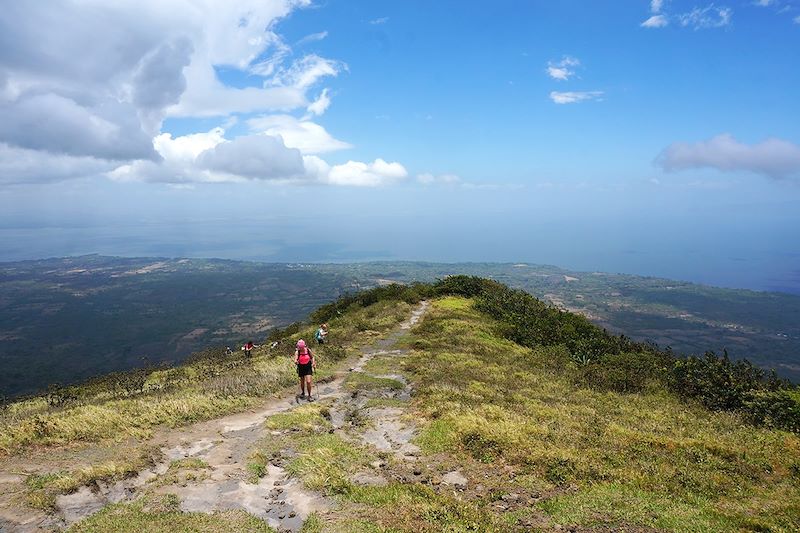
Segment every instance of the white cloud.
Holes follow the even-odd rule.
[[[428,173],[425,173],[417,175],[417,181],[422,184],[426,185],[439,184],[453,185],[461,182],[461,178],[459,176],[452,174],[448,174],[436,175]]]
[[[329,96],[329,91],[326,87],[313,103],[312,101],[307,108],[308,113],[319,116],[323,114],[327,110],[331,103],[331,100]]]
[[[691,27],[696,30],[700,29],[725,27],[731,23],[733,13],[732,9],[725,7],[718,7],[712,4],[702,8],[697,7],[686,13],[678,15],[678,20],[681,26],[687,27]]]
[[[548,62],[547,72],[550,77],[557,80],[565,81],[576,74],[574,68],[581,64],[578,59],[567,56],[564,56],[560,61],[554,62]]]
[[[196,161],[200,167],[209,171],[228,175],[260,180],[288,180],[301,177],[305,174],[305,168],[300,151],[294,148],[288,148],[281,138],[268,135],[249,135],[235,138],[231,141],[222,142],[211,148],[200,153]]]
[[[800,177],[800,145],[780,139],[770,138],[753,145],[742,144],[729,134],[722,134],[708,140],[695,143],[678,142],[670,145],[656,158],[656,163],[667,171],[673,171],[697,168],[713,168],[723,171],[747,171],[774,178]]]
[[[604,93],[605,92],[599,91],[565,92],[553,91],[550,94],[551,100],[557,104],[568,104],[591,100],[601,100]]]
[[[237,182],[255,180],[272,183],[297,182],[360,186],[373,186],[395,183],[409,176],[402,164],[378,158],[370,162],[351,161],[332,166],[316,155],[352,147],[337,139],[309,118],[324,114],[331,104],[330,90],[326,87],[312,99],[308,95],[321,81],[348,70],[344,63],[315,54],[297,55],[275,30],[277,22],[297,9],[311,5],[309,0],[120,0],[76,0],[56,3],[12,2],[0,9],[0,184],[53,181],[88,176],[105,176],[111,179],[160,182],[182,187],[204,182]],[[218,117],[223,127],[176,136],[160,131],[165,117]],[[226,129],[235,126],[238,114],[250,114],[248,134],[226,139]],[[325,31],[305,36],[297,46],[327,38]],[[243,86],[226,84],[230,74],[249,81]],[[375,25],[387,23],[388,17],[372,20]]]
[[[125,162],[147,159],[157,161],[159,156],[153,145],[165,116],[189,117],[206,116],[231,117],[234,113],[285,112],[309,107],[319,112],[326,106],[325,97],[310,105],[305,92],[324,76],[334,76],[344,68],[340,63],[313,55],[291,62],[291,50],[273,30],[276,22],[298,8],[310,5],[310,0],[174,0],[168,3],[157,0],[83,0],[50,4],[35,2],[15,2],[0,9],[0,142],[10,148],[38,151],[44,160],[58,160],[52,176],[72,175],[61,171],[65,157],[97,159]],[[263,77],[263,87],[230,87],[216,74],[219,67]]]
[[[293,63],[290,67],[279,69],[270,83],[274,85],[293,87],[299,89],[306,89],[312,86],[320,79],[327,76],[337,76],[339,72],[348,68],[343,63],[336,61],[323,58],[315,54],[310,54]]]
[[[369,21],[369,24],[374,25],[381,25],[386,23],[389,19],[389,17],[381,17],[379,18],[373,19]]]
[[[27,91],[13,101],[0,104],[0,141],[16,147],[45,151],[50,153],[93,157],[112,160],[143,159],[156,159],[157,155],[152,146],[151,138],[143,130],[135,106],[107,99],[96,102],[79,102],[72,98],[53,92]]]
[[[776,3],[776,0],[757,0],[754,2],[756,6],[767,7]]]
[[[328,35],[328,31],[324,31],[320,32],[307,35],[298,41],[297,44],[299,46],[313,42],[324,40]]]
[[[290,115],[267,115],[250,119],[246,122],[252,131],[282,137],[287,146],[298,149],[304,154],[318,154],[352,148],[350,144],[336,139],[327,132],[322,126],[308,120],[298,119]]]
[[[370,163],[366,163],[355,161],[349,161],[343,164],[330,167],[326,176],[320,176],[321,181],[334,185],[367,186],[371,187],[385,185],[397,182],[406,178],[408,174],[404,166],[396,162],[387,162],[380,158]]]
[[[184,135],[174,138],[168,133],[164,133],[157,136],[154,140],[154,146],[164,160],[170,162],[183,161],[188,162],[193,161],[203,152],[211,149],[221,143],[225,142],[225,130],[222,128],[215,128],[210,131]]]
[[[98,176],[116,167],[116,163],[90,157],[77,157],[60,154],[52,154],[35,150],[13,147],[0,142],[0,184],[7,185],[33,183],[45,183],[92,176]]]
[[[799,24],[800,24],[800,14],[793,19],[794,23]]]
[[[665,12],[665,2],[661,0],[651,0],[650,6],[651,16],[639,25],[646,28],[659,28],[666,27],[673,20],[683,27],[688,27],[695,30],[726,27],[732,22],[733,10],[728,7],[721,7],[712,3],[704,7],[695,7],[690,11],[676,15]],[[769,5],[771,1],[767,0],[767,3],[758,5]]]
[[[641,23],[641,26],[647,28],[657,28],[664,27],[668,25],[668,19],[663,15],[654,15],[648,18],[648,19]]]

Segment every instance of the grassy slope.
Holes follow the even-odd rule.
[[[341,508],[327,516],[311,516],[305,531],[496,531],[548,529],[558,524],[654,527],[673,531],[792,531],[800,528],[800,436],[750,427],[733,414],[713,413],[660,392],[624,395],[577,388],[551,368],[554,348],[526,349],[496,336],[496,324],[472,308],[470,299],[445,298],[435,301],[425,319],[404,342],[413,349],[406,359],[374,358],[366,369],[375,375],[404,374],[416,390],[413,399],[407,402],[376,395],[367,406],[402,408],[421,430],[416,440],[424,452],[418,463],[424,471],[421,477],[387,455],[336,434],[330,434],[325,404],[314,404],[272,417],[265,423],[270,430],[287,430],[286,436],[270,436],[253,455],[251,471],[259,477],[274,454],[290,444],[298,451],[286,468],[309,486],[339,500]],[[125,411],[132,434],[147,433],[162,421],[152,413],[169,412],[162,401],[185,401],[194,415],[167,423],[214,417],[256,401],[265,390],[258,386],[233,395],[209,385],[224,376],[207,377],[182,366],[180,370],[193,376],[183,385],[142,398],[97,399],[95,403],[51,409],[38,405],[19,406],[4,418],[0,440],[9,451],[20,451],[33,444],[57,444],[118,438],[119,423],[91,417],[98,429],[90,435],[72,433],[73,416],[87,416],[111,402],[136,402]],[[76,526],[75,531],[268,531],[242,513],[206,515],[179,513],[174,501],[145,499],[133,504],[112,506]],[[340,317],[331,327],[348,350],[377,335],[368,330],[387,331],[408,315],[407,303],[384,302]],[[373,461],[386,461],[393,476],[386,487],[361,486],[350,481],[354,473],[368,469]],[[371,392],[396,389],[399,381],[356,375],[347,380],[347,390]],[[469,479],[469,489],[457,494],[432,480],[456,468]],[[275,370],[284,361],[261,351],[252,364],[257,373]],[[24,430],[28,420],[43,416],[56,429],[44,434]],[[45,478],[31,494],[46,495],[58,484],[72,487],[72,482],[56,475],[51,484]],[[357,412],[350,414],[354,431],[367,422]],[[270,391],[284,386],[276,380]],[[145,410],[136,415],[133,405]],[[235,402],[217,404],[220,398]]]
[[[53,510],[56,495],[68,493],[97,480],[114,481],[145,468],[155,453],[146,442],[158,428],[165,427],[176,428],[193,422],[215,418],[251,407],[295,384],[296,374],[291,359],[293,344],[286,341],[275,350],[255,349],[252,361],[242,360],[237,353],[231,358],[204,360],[149,374],[143,391],[129,395],[127,391],[110,388],[106,384],[75,387],[72,391],[78,398],[57,407],[50,406],[45,396],[10,404],[0,415],[0,466],[13,463],[16,456],[24,457],[33,447],[44,462],[51,456],[46,449],[61,450],[60,456],[74,454],[79,458],[83,448],[98,447],[109,451],[103,454],[111,457],[96,464],[70,465],[62,459],[59,465],[42,465],[42,471],[28,478],[27,505],[44,510]],[[330,322],[332,334],[329,345],[316,350],[318,358],[318,380],[331,375],[345,356],[358,353],[360,347],[395,326],[408,316],[409,304],[394,302],[379,302],[367,308],[355,310]],[[112,513],[105,513],[98,518],[105,527],[117,520],[122,524],[128,522],[129,507],[121,506]],[[313,338],[314,327],[306,326],[291,338]],[[157,512],[141,523],[158,523],[162,516]],[[189,521],[183,530],[193,530],[195,522]],[[124,447],[125,453],[113,451]],[[202,521],[195,526],[202,530]]]
[[[428,425],[419,439],[426,453],[448,451],[480,472],[510,467],[513,486],[544,495],[538,505],[554,522],[574,524],[623,523],[682,531],[728,531],[738,529],[789,531],[800,529],[800,438],[794,434],[748,427],[732,414],[713,413],[661,393],[620,395],[576,388],[548,369],[548,349],[527,350],[494,336],[492,323],[471,308],[470,300],[448,298],[438,301],[421,326],[414,331],[416,345],[425,348],[410,361],[417,388],[415,404]]]

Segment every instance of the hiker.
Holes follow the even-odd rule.
[[[328,330],[328,326],[326,323],[322,323],[314,335],[318,345],[323,345],[327,340]]]
[[[242,349],[245,353],[245,357],[250,358],[251,356],[251,351],[257,346],[251,341],[247,341],[247,342],[243,347],[242,345]]]
[[[297,366],[297,373],[298,371],[300,390],[299,399],[307,398],[309,402],[314,401],[312,394],[312,377],[313,371],[316,367],[314,355],[310,348],[306,344],[302,339],[297,342],[294,361]]]
[[[225,356],[229,356],[228,357],[233,355],[233,352],[230,346],[226,346],[225,352]]]

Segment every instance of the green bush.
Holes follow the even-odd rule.
[[[345,294],[333,302],[322,306],[310,315],[311,323],[323,323],[357,308],[364,308],[380,301],[403,301],[410,304],[414,304],[432,295],[432,288],[431,284],[417,283],[406,285],[394,283],[387,285],[381,286],[355,293]]]
[[[766,390],[754,391],[749,394],[748,398],[744,400],[744,407],[745,417],[750,422],[756,425],[762,425],[773,428],[800,433],[800,391],[796,390],[783,389],[774,391]]]
[[[627,352],[608,355],[579,369],[579,380],[581,384],[594,388],[623,393],[641,392],[662,380],[666,373],[666,369],[660,367],[658,359],[652,353],[642,352]]]
[[[673,390],[683,397],[696,399],[711,410],[736,410],[744,407],[744,403],[753,390],[776,389],[781,385],[773,378],[768,380],[764,371],[746,360],[731,361],[726,352],[721,356],[713,352],[707,352],[703,357],[691,357],[676,360],[672,368],[671,385]]]

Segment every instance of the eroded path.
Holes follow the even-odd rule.
[[[286,396],[270,403],[255,411],[237,414],[166,432],[152,442],[162,451],[162,458],[152,466],[127,479],[111,484],[99,482],[83,487],[71,494],[58,496],[55,515],[41,515],[7,512],[0,520],[0,532],[47,531],[67,527],[95,513],[109,504],[132,501],[144,494],[175,495],[183,512],[208,512],[241,509],[264,520],[277,531],[299,531],[305,519],[313,512],[326,512],[337,504],[318,493],[305,489],[301,481],[290,477],[282,464],[296,452],[287,448],[261,472],[255,473],[249,468],[251,455],[259,443],[279,433],[266,428],[264,423],[270,416],[291,411],[300,405],[294,396]],[[315,393],[317,401],[329,407],[333,431],[350,440],[356,440],[404,460],[414,460],[419,450],[411,442],[415,426],[403,418],[403,410],[395,407],[366,407],[368,399],[408,400],[412,389],[402,376],[366,374],[365,368],[375,356],[402,357],[406,352],[395,348],[400,338],[421,319],[427,308],[427,302],[422,302],[399,328],[364,351],[361,357],[346,371],[338,373],[327,383],[319,384]],[[360,373],[375,378],[383,378],[404,385],[386,390],[379,389],[366,394],[347,390],[344,385],[348,375]],[[384,476],[373,472],[358,472],[352,481],[367,484],[382,484],[387,482]],[[353,432],[350,419],[355,412],[365,413],[370,422]],[[21,476],[11,473],[0,479],[0,483],[20,483]],[[374,464],[377,471],[384,465]]]

